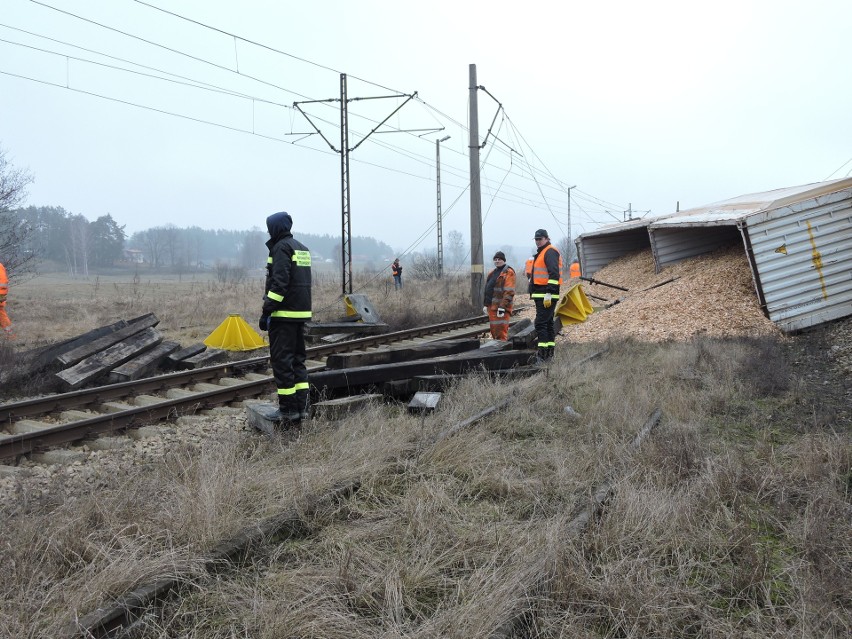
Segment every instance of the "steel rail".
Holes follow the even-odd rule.
[[[169,399],[142,407],[136,407],[119,412],[102,414],[85,419],[0,438],[0,459],[15,458],[35,451],[89,438],[108,432],[262,395],[273,382],[273,377],[269,377],[197,393],[183,398]],[[269,357],[260,357],[202,368],[25,401],[0,407],[0,417],[8,423],[25,416],[42,415],[49,412],[90,406],[136,393],[164,391],[174,386],[214,379],[266,363]],[[405,339],[428,336],[483,322],[483,318],[477,317],[353,340],[337,345],[326,345],[307,349],[309,356],[326,356],[333,353],[350,351],[362,347],[391,343]],[[465,332],[465,334],[483,332],[481,327]]]
[[[128,427],[209,408],[230,402],[258,396],[273,382],[272,376],[263,379],[245,382],[240,384],[202,392],[178,399],[165,399],[161,402],[142,407],[136,407],[115,413],[107,413],[89,418],[58,425],[46,427],[37,431],[13,435],[0,439],[0,459],[12,458],[38,450],[89,438],[121,428]]]
[[[60,410],[85,407],[139,393],[157,392],[176,386],[207,381],[229,375],[239,374],[244,371],[268,364],[269,356],[262,356],[146,378],[53,395],[0,405],[0,423],[10,423],[18,419],[42,415]],[[306,348],[308,359],[324,358],[331,354],[345,352],[392,343],[401,340],[443,333],[486,321],[481,316],[373,336],[369,336],[331,345],[323,345]],[[478,333],[485,329],[471,329],[470,334]]]

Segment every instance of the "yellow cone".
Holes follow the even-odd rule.
[[[230,314],[203,342],[206,346],[234,351],[245,351],[257,349],[266,345],[262,337],[245,322],[239,314]]]
[[[575,284],[562,296],[555,310],[555,316],[558,317],[562,325],[575,324],[584,322],[587,318],[594,310],[590,302],[584,292],[581,284]]]

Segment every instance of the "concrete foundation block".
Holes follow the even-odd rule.
[[[33,453],[30,458],[35,462],[43,464],[68,464],[79,461],[84,461],[88,456],[86,452],[75,450],[59,449],[37,453]]]
[[[168,425],[150,425],[128,430],[128,436],[133,439],[138,440],[151,437],[158,437],[166,435],[176,434],[177,430],[174,426]]]
[[[132,445],[132,441],[130,437],[124,436],[103,436],[93,440],[87,444],[90,450],[114,450],[126,448]]]
[[[11,434],[25,434],[35,432],[49,427],[52,425],[32,420],[24,419],[16,422],[7,428]]]

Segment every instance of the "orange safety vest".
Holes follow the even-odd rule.
[[[0,263],[0,295],[4,295],[8,294],[8,279],[6,270],[2,263]]]
[[[570,265],[569,270],[569,274],[571,278],[578,278],[581,276],[581,272],[579,262],[575,261]]]
[[[551,280],[545,262],[545,255],[552,250],[556,251],[557,249],[551,245],[547,245],[547,247],[538,254],[535,259],[533,265],[533,276],[532,283],[537,286],[545,286],[549,284],[555,284],[562,285],[562,272],[563,266],[561,253],[559,259],[558,268],[559,276],[558,280]]]

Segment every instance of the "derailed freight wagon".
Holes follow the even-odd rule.
[[[791,332],[852,314],[852,178],[843,179],[746,195],[664,216],[638,221],[622,229],[616,224],[579,236],[577,243],[583,273],[590,275],[621,254],[650,246],[658,272],[668,265],[736,243],[742,243],[750,266],[757,295],[765,314],[785,331]]]

